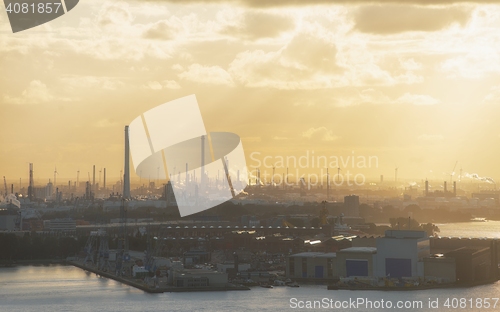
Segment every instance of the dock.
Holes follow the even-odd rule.
[[[105,277],[127,285],[141,290],[148,293],[154,293],[177,292],[189,292],[212,291],[225,291],[246,290],[250,290],[250,287],[235,285],[231,286],[219,287],[176,287],[172,286],[166,287],[151,287],[128,278],[117,276],[108,272],[101,271],[96,269],[97,268],[87,266],[81,263],[74,261],[66,261],[66,263],[82,269],[93,273],[97,275]]]

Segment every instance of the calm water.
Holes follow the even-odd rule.
[[[399,301],[421,301],[424,308],[395,309],[369,309],[362,305],[355,309],[322,309],[324,310],[355,311],[500,311],[500,301],[495,308],[478,308],[475,301],[481,298],[500,298],[500,283],[465,289],[445,289],[401,292],[391,291],[328,291],[324,285],[303,285],[299,288],[279,287],[268,289],[257,287],[247,291],[178,293],[148,294],[136,289],[105,278],[100,278],[71,266],[21,266],[13,268],[0,268],[0,311],[35,311],[39,312],[66,311],[173,311],[277,311],[300,310],[291,308],[291,299],[295,298],[299,301],[320,301],[325,298],[340,301],[358,300],[365,299],[375,304],[381,300],[395,304]],[[500,227],[500,222],[490,222],[483,223],[465,223],[441,225],[441,236],[459,236],[466,237],[466,233],[471,233],[475,237],[500,237],[497,231]],[[447,298],[454,298],[466,300],[466,306],[461,309],[446,308],[444,304]],[[428,306],[429,299],[439,300],[437,309],[433,309]],[[473,303],[471,309],[470,298]]]
[[[462,237],[466,238],[471,237],[479,237],[500,238],[500,221],[488,221],[486,222],[467,222],[459,223],[437,224],[440,229],[439,235],[442,237]]]
[[[444,311],[443,305],[446,298],[471,298],[500,297],[500,283],[466,289],[445,289],[425,291],[392,292],[388,291],[328,291],[324,285],[303,285],[299,288],[277,287],[273,289],[253,288],[249,291],[213,292],[181,293],[149,294],[111,280],[97,277],[93,274],[88,275],[83,270],[70,266],[26,266],[22,267],[0,269],[0,311],[35,311],[39,312],[60,311],[214,311],[290,311],[290,298],[301,300],[321,300],[325,298],[343,301],[352,299],[363,298],[374,301],[380,300],[396,302],[401,300],[422,301],[424,309],[404,309],[410,311]],[[440,309],[428,309],[428,299],[439,299]],[[361,307],[357,309],[340,309],[344,311],[383,311],[389,309],[368,309]],[[485,309],[468,308],[461,311],[485,311]],[[490,311],[500,310],[500,301],[497,308]]]

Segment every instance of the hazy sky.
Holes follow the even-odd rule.
[[[308,151],[327,156],[363,155],[378,157],[378,168],[359,169],[368,176],[394,178],[394,168],[399,166],[399,177],[417,179],[445,179],[458,161],[457,170],[500,178],[500,106],[500,6],[491,1],[318,1],[252,0],[230,1],[111,1],[84,0],[67,15],[41,26],[12,34],[5,11],[0,9],[0,174],[13,181],[27,180],[29,161],[34,163],[36,176],[41,183],[52,176],[55,165],[61,178],[75,180],[79,168],[82,182],[94,163],[98,169],[107,166],[108,176],[117,178],[123,165],[123,127],[144,111],[163,103],[190,94],[196,94],[208,131],[229,131],[241,135],[250,168],[255,164],[249,156],[254,151],[262,156],[302,156]]]

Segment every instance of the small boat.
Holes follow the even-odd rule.
[[[273,286],[268,284],[264,284],[262,285],[261,286],[261,287],[266,288],[273,288]]]
[[[300,287],[298,283],[297,282],[294,282],[287,285],[290,287]]]
[[[487,219],[485,218],[479,218],[477,217],[470,220],[472,222],[487,222]]]

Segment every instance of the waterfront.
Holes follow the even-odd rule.
[[[490,238],[500,238],[500,221],[488,221],[484,222],[464,222],[458,223],[436,224],[440,229],[440,233],[437,234],[442,237],[457,237],[468,238],[470,237],[481,238],[485,237]]]
[[[256,287],[244,292],[211,292],[150,294],[106,278],[99,277],[72,266],[52,265],[54,266],[23,266],[0,269],[0,310],[5,311],[15,310],[44,312],[53,311],[195,311],[282,311],[290,309],[290,299],[304,300],[321,300],[325,298],[343,301],[363,298],[396,302],[402,300],[421,301],[425,304],[423,309],[408,309],[408,311],[432,311],[426,306],[429,299],[439,299],[442,311],[445,298],[490,298],[499,297],[500,289],[500,281],[494,284],[462,289],[443,289],[399,292],[395,291],[328,291],[325,285],[303,285],[299,288],[277,287],[270,289]],[[360,308],[356,311],[375,311],[375,309],[366,309]],[[485,311],[474,308],[466,311]],[[376,309],[377,312],[385,309]]]
[[[253,286],[250,291],[238,292],[202,292],[149,294],[130,286],[125,285],[113,280],[97,276],[72,266],[51,265],[49,266],[22,266],[6,268],[0,268],[0,311],[16,310],[25,311],[132,311],[233,311],[237,310],[252,311],[281,311],[290,310],[291,305],[290,300],[295,297],[299,301],[320,301],[324,298],[342,301],[356,300],[362,298],[395,302],[401,300],[420,301],[424,304],[422,309],[404,309],[410,311],[426,311],[447,310],[443,305],[447,298],[463,298],[474,301],[479,299],[500,297],[500,282],[492,284],[468,288],[442,289],[410,291],[371,291],[327,290],[325,285],[301,284],[301,288],[279,287],[268,289]],[[500,221],[495,221],[440,224],[441,236],[482,237],[499,237]],[[429,299],[440,299],[440,309],[428,309]],[[358,309],[340,309],[344,311],[384,311],[384,309],[367,309],[358,307]],[[469,307],[463,311],[485,311],[482,309]]]

